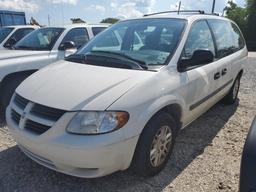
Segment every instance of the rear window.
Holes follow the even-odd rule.
[[[92,31],[94,36],[95,36],[106,29],[106,27],[92,27]]]
[[[244,40],[238,28],[232,23],[228,21],[220,20],[209,20],[209,23],[212,30],[214,34],[216,40],[217,48],[217,57],[220,58],[227,56],[243,48],[244,46]]]

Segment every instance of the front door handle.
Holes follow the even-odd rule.
[[[221,76],[221,74],[222,73],[218,72],[214,74],[214,80],[216,80],[220,78]]]
[[[222,71],[222,76],[223,76],[227,73],[227,69],[225,67]]]

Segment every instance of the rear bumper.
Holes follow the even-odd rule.
[[[20,129],[10,117],[10,108],[7,108],[6,118],[8,126],[11,132],[22,151],[33,160],[44,166],[59,172],[74,176],[86,178],[92,178],[104,176],[120,170],[126,170],[130,165],[133,155],[139,136],[124,140],[123,131],[119,130],[108,134],[93,136],[75,135],[66,133],[64,125],[71,119],[73,115],[67,113],[48,131],[41,135],[35,135]]]

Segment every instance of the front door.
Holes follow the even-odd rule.
[[[218,72],[218,68],[215,61],[208,64],[195,66],[191,66],[190,69],[184,72],[180,73],[181,82],[182,82],[181,94],[185,99],[187,110],[184,114],[188,114],[183,118],[184,125],[188,124],[200,115],[211,107],[215,102],[214,93],[217,87],[219,77]],[[205,20],[200,20],[193,24],[188,36],[181,58],[184,59],[191,59],[193,54],[197,50],[210,50],[215,57],[216,48],[213,39],[213,37],[208,24]]]

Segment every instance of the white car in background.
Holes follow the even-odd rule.
[[[108,27],[109,25],[102,24],[96,25],[80,24],[76,24],[63,27],[49,27],[41,28],[31,33],[22,39],[17,43],[13,46],[13,50],[1,50],[0,53],[0,107],[5,111],[6,108],[15,89],[23,80],[36,71],[41,68],[54,62],[59,60],[64,59],[64,57],[76,52],[80,48],[96,35],[100,32]]]
[[[180,14],[166,13],[161,13],[137,19],[121,21],[111,27],[97,36],[76,53],[67,57],[65,61],[61,61],[46,67],[29,77],[18,87],[6,112],[6,118],[8,126],[20,148],[33,160],[51,169],[71,175],[90,178],[103,176],[120,170],[124,170],[131,166],[137,173],[147,176],[155,175],[163,169],[168,161],[173,149],[179,130],[188,125],[220,100],[227,104],[232,104],[236,102],[243,70],[243,66],[247,61],[247,50],[243,36],[235,23],[223,17],[200,13],[182,14],[182,10]],[[142,41],[135,40],[138,36]]]
[[[11,49],[13,45],[23,38],[24,37],[36,29],[40,28],[38,26],[26,25],[18,25],[16,26],[8,26],[0,28],[0,50],[7,49]]]

